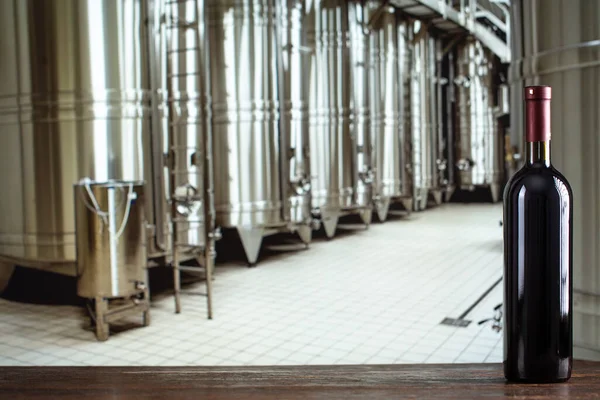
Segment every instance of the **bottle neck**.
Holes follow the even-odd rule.
[[[545,141],[541,141],[527,142],[527,156],[526,161],[527,165],[532,166],[540,166],[549,167],[551,166],[550,155],[550,139]]]
[[[530,86],[525,88],[525,137],[527,144],[527,153],[526,164],[530,166],[546,167],[550,167],[551,114],[551,88],[547,86]]]

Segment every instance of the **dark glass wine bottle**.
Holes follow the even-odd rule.
[[[525,88],[526,134],[527,153],[526,162],[522,169],[515,173],[506,186],[504,193],[504,370],[506,380],[528,382],[563,382],[571,377],[572,361],[572,191],[565,177],[552,166],[550,159],[550,110],[551,90],[550,86],[531,86]]]

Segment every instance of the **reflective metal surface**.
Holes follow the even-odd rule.
[[[456,56],[455,52],[449,49],[445,54],[440,64],[443,82],[441,94],[441,114],[443,119],[440,146],[440,152],[442,159],[440,166],[440,184],[444,193],[445,202],[449,202],[456,188],[455,154],[456,122],[457,117],[456,106],[456,89],[453,83],[455,79],[456,69],[456,65],[455,60]]]
[[[395,133],[399,131],[399,117],[398,68],[398,37],[395,31],[396,19],[393,8],[384,7],[378,2],[370,1],[368,7],[370,38],[370,52],[371,128],[373,148],[373,163],[375,171],[374,180],[374,195],[378,200],[382,197],[388,197],[401,192],[401,181],[398,175],[399,169],[397,164],[401,161],[398,153],[400,149],[398,142],[399,136]]]
[[[470,32],[495,53],[504,62],[511,62],[511,51],[508,38],[510,34],[510,20],[507,14],[507,4],[510,0],[493,0],[494,7],[490,7],[490,1],[485,0],[389,0],[391,4],[401,9],[403,13],[428,21],[437,30],[446,32],[452,35],[458,35]],[[484,24],[477,19],[484,16],[489,20]]]
[[[287,0],[285,1],[276,1],[276,20],[278,88],[278,96],[281,108],[279,126],[280,145],[283,150],[281,154],[281,182],[283,201],[283,219],[297,225],[298,232],[304,243],[309,243],[312,235],[311,190],[311,175],[309,153],[310,155],[308,121],[308,98],[309,92],[307,82],[311,50],[306,46],[306,27],[304,23],[305,12],[303,0]]]
[[[309,68],[309,88],[310,152],[312,183],[312,205],[315,212],[320,217],[328,237],[334,236],[339,215],[357,210],[365,220],[370,220],[370,151],[367,71],[368,55],[368,42],[364,28],[364,11],[360,3],[339,0],[329,1],[317,0],[306,4],[307,45],[314,51]]]
[[[215,177],[216,184],[215,203],[218,224],[224,227],[249,226],[272,226],[282,224],[279,170],[278,166],[279,148],[277,129],[277,98],[275,77],[274,8],[271,0],[241,0],[219,1],[206,1],[207,25],[211,51],[210,66],[211,70],[220,72],[212,77],[211,87],[213,116]]]
[[[372,187],[373,179],[372,148],[370,126],[370,83],[369,79],[370,65],[370,32],[366,26],[368,22],[367,9],[362,2],[355,1],[348,4],[349,10],[348,19],[350,46],[351,80],[350,84],[351,98],[351,120],[352,158],[354,194],[353,207],[359,208],[359,213],[364,223],[368,225],[371,221],[372,207]]]
[[[369,17],[371,66],[370,70],[371,92],[371,130],[373,147],[374,183],[374,204],[380,220],[386,219],[390,201],[399,197],[410,194],[410,168],[407,164],[405,134],[409,88],[410,51],[408,46],[407,23],[401,20],[394,9],[381,3],[371,1],[369,5]]]
[[[399,71],[400,91],[400,147],[401,166],[402,203],[405,209],[409,211],[413,209],[414,190],[413,185],[413,152],[411,122],[411,109],[412,105],[411,100],[412,64],[413,51],[412,50],[412,27],[410,23],[399,19],[397,24],[398,42]]]
[[[273,0],[230,0],[226,1],[206,0],[205,5],[207,35],[209,39],[210,70],[215,72],[211,77],[212,115],[212,125],[214,140],[213,153],[215,177],[215,200],[216,222],[219,226],[237,228],[249,261],[252,265],[256,260],[262,237],[271,229],[282,229],[287,223],[283,210],[282,192],[288,194],[289,183],[282,185],[283,180],[279,163],[282,156],[278,122],[279,112],[277,81],[275,8]]]
[[[148,62],[147,67],[149,79],[151,111],[151,124],[150,135],[144,135],[144,155],[145,187],[147,195],[146,208],[146,214],[149,229],[148,236],[147,251],[149,258],[162,257],[171,253],[168,215],[169,209],[168,200],[169,196],[168,183],[169,170],[165,162],[165,156],[168,152],[168,136],[169,132],[168,119],[166,58],[167,48],[165,13],[167,0],[142,0],[142,5],[147,6],[147,36]]]
[[[499,201],[499,189],[503,176],[503,141],[499,134],[497,122],[494,115],[494,95],[492,53],[484,48],[480,42],[473,38],[469,38],[457,46],[457,62],[455,83],[457,107],[457,145],[456,166],[458,170],[458,179],[460,187],[464,189],[471,189],[477,186],[491,187],[493,201]]]
[[[439,179],[440,152],[439,143],[441,133],[440,128],[441,120],[438,70],[438,54],[440,50],[440,43],[428,31],[426,26],[419,21],[414,21],[412,25],[413,44],[412,53],[411,84],[411,112],[410,116],[411,126],[413,163],[412,168],[414,207],[416,211],[426,209],[429,193],[433,194],[435,201],[439,204],[441,200],[441,191]]]
[[[210,70],[208,66],[209,49],[206,29],[205,5],[203,0],[171,0],[164,4],[166,39],[166,78],[169,97],[169,126],[166,144],[166,156],[169,175],[169,192],[171,232],[171,253],[170,262],[173,269],[175,312],[181,313],[181,270],[186,268],[181,262],[193,259],[199,262],[205,275],[208,319],[212,319],[212,276],[215,254],[214,243],[220,236],[220,231],[215,229],[215,217],[213,196],[212,133],[209,89],[210,85]],[[192,267],[195,271],[200,271],[199,267]]]
[[[312,196],[312,206],[320,216],[329,237],[333,236],[342,208],[353,206],[352,144],[350,126],[351,110],[351,94],[349,90],[350,62],[348,15],[348,3],[342,0],[326,1],[317,0],[307,4],[306,14],[307,36],[307,44],[313,51],[309,71],[310,96],[309,101],[310,149]]]
[[[523,100],[519,95],[525,85],[550,85],[552,89],[552,135],[551,140],[552,162],[568,179],[573,188],[573,242],[574,336],[575,356],[582,350],[600,351],[600,223],[600,79],[600,3],[595,1],[577,0],[557,0],[549,8],[544,1],[532,1],[512,0],[511,11],[514,30],[512,45],[514,60],[510,70],[511,92],[511,123],[512,145],[523,155]]]
[[[204,136],[207,131],[207,120],[209,103],[207,97],[205,48],[204,25],[201,0],[181,0],[170,2],[165,5],[167,40],[166,50],[167,56],[167,75],[169,114],[168,147],[167,151],[170,176],[169,189],[174,208],[172,217],[174,221],[176,242],[187,247],[205,245],[203,216],[204,172]]]
[[[85,298],[110,298],[132,296],[140,291],[140,285],[146,284],[146,269],[147,259],[145,243],[144,185],[140,182],[111,182],[105,183],[78,184],[74,186],[74,194],[77,236],[76,240],[77,256],[77,294]]]
[[[94,307],[87,307],[95,326],[97,340],[104,341],[109,338],[110,323],[131,315],[141,313],[144,327],[150,324],[150,310],[147,267],[145,206],[144,191],[144,183],[132,181],[114,181],[98,183],[85,179],[74,185],[75,216],[76,224],[77,279],[77,294],[81,297],[94,301]]]
[[[436,204],[441,204],[441,192],[443,189],[443,176],[442,171],[446,166],[447,161],[443,157],[443,132],[442,128],[443,124],[442,109],[442,89],[445,83],[441,73],[441,53],[442,51],[441,40],[433,36],[428,40],[427,55],[427,63],[428,73],[431,78],[428,83],[431,94],[429,99],[430,105],[430,119],[431,123],[429,133],[431,146],[429,150],[429,154],[430,160],[428,164],[429,172],[431,176],[431,185],[430,192]]]
[[[147,68],[148,58],[144,22],[147,10],[143,2],[134,0],[100,1],[50,0],[42,2],[0,1],[1,50],[0,67],[3,77],[0,81],[0,165],[3,171],[13,172],[0,174],[0,186],[10,189],[12,195],[0,197],[0,255],[20,259],[25,266],[31,260],[43,262],[75,262],[75,233],[73,191],[72,185],[81,177],[88,176],[95,180],[121,179],[126,180],[141,180],[145,178],[143,154],[146,139],[150,136],[150,94]]]

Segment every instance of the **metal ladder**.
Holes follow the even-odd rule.
[[[220,232],[215,227],[215,217],[213,195],[212,144],[212,132],[205,112],[200,122],[203,133],[201,143],[196,143],[195,151],[189,161],[191,166],[198,168],[202,171],[202,190],[197,192],[191,184],[186,184],[183,192],[176,187],[175,176],[178,172],[175,168],[175,155],[179,148],[174,143],[174,138],[169,135],[169,150],[166,159],[169,170],[169,194],[172,262],[174,285],[175,313],[181,313],[181,270],[194,273],[204,272],[206,281],[207,315],[212,320],[212,285],[215,253],[215,240],[220,239]],[[201,36],[199,31],[201,27],[200,14],[198,0],[167,0],[165,3],[164,22],[169,32],[167,36],[167,56],[180,51],[193,51],[197,60],[196,66],[202,66],[200,42]],[[180,240],[178,227],[180,223],[189,224],[203,224],[204,246],[186,243]],[[169,34],[178,34],[191,29],[195,34],[196,48],[173,49],[171,43]],[[179,211],[186,208],[193,209],[193,204],[201,204],[203,209],[203,218],[194,220]],[[183,20],[173,15],[173,7],[189,9],[191,4],[193,11],[193,18],[189,20]],[[172,96],[172,84],[175,77],[179,75],[174,73],[170,60],[167,59],[167,81],[169,97]],[[181,255],[185,254],[193,254],[198,261],[199,266],[186,266],[181,264]],[[173,132],[173,127],[179,125],[171,119],[170,112],[169,130]],[[205,91],[210,78],[206,74],[207,78],[200,86]],[[199,71],[192,71],[197,75],[201,75]],[[207,109],[202,103],[201,108]],[[201,97],[206,94],[200,93]]]

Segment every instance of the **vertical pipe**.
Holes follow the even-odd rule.
[[[290,222],[290,208],[289,199],[290,177],[290,132],[287,124],[285,120],[288,116],[287,101],[289,93],[286,93],[286,86],[284,70],[285,66],[283,60],[284,52],[290,52],[295,51],[292,47],[293,45],[288,38],[287,43],[283,44],[283,38],[285,26],[282,24],[289,24],[289,7],[288,0],[275,0],[275,12],[273,32],[274,38],[275,74],[275,80],[277,84],[276,96],[278,97],[279,115],[278,123],[279,137],[279,159],[280,181],[281,217],[283,221]],[[291,53],[286,56],[291,61]]]
[[[442,63],[441,42],[439,39],[435,39],[435,63],[436,75],[435,79],[436,83],[435,91],[437,98],[436,110],[435,111],[437,144],[437,152],[435,162],[435,168],[437,168],[437,182],[433,183],[440,189],[445,190],[446,186],[443,172],[441,168],[444,161],[444,157],[443,153],[444,149],[443,132],[443,111],[442,102],[443,100],[442,95],[443,87],[446,83],[442,76]]]
[[[107,190],[108,202],[108,206],[109,240],[110,257],[111,285],[112,296],[115,297],[119,295],[119,285],[118,258],[117,249],[118,239],[116,236],[116,212],[115,189],[114,187],[108,187]]]
[[[164,46],[163,25],[161,18],[163,14],[163,0],[149,0],[141,4],[147,5],[148,37],[148,54],[149,63],[148,70],[150,79],[151,99],[150,158],[145,158],[151,162],[150,168],[151,174],[150,178],[152,191],[152,195],[145,201],[152,201],[153,221],[155,228],[154,235],[154,243],[158,250],[166,250],[167,246],[165,234],[165,218],[166,212],[165,205],[164,159],[163,150],[164,134],[161,124],[162,118],[160,108],[162,94],[160,90],[161,84],[161,54]],[[158,52],[156,48],[157,42],[159,47]]]
[[[454,136],[454,132],[456,125],[453,118],[454,114],[455,96],[455,89],[454,80],[455,78],[454,51],[450,51],[448,54],[448,83],[446,96],[447,118],[447,141],[446,145],[447,149],[447,176],[449,185],[454,186],[455,182],[454,174],[455,156],[454,147],[455,141]]]
[[[214,269],[215,251],[215,241],[217,237],[215,222],[214,196],[213,155],[212,141],[213,137],[212,122],[212,100],[210,94],[211,72],[210,63],[205,62],[205,77],[202,107],[204,107],[205,113],[202,145],[203,147],[203,206],[204,232],[204,265],[206,272],[208,318],[212,320],[212,273]],[[210,42],[206,31],[199,32],[198,44],[203,41],[202,51],[204,59],[208,60],[211,53]],[[205,7],[200,8],[200,4],[205,0],[197,0],[196,9],[198,13],[198,20],[202,22],[202,26],[206,27],[206,22]]]

